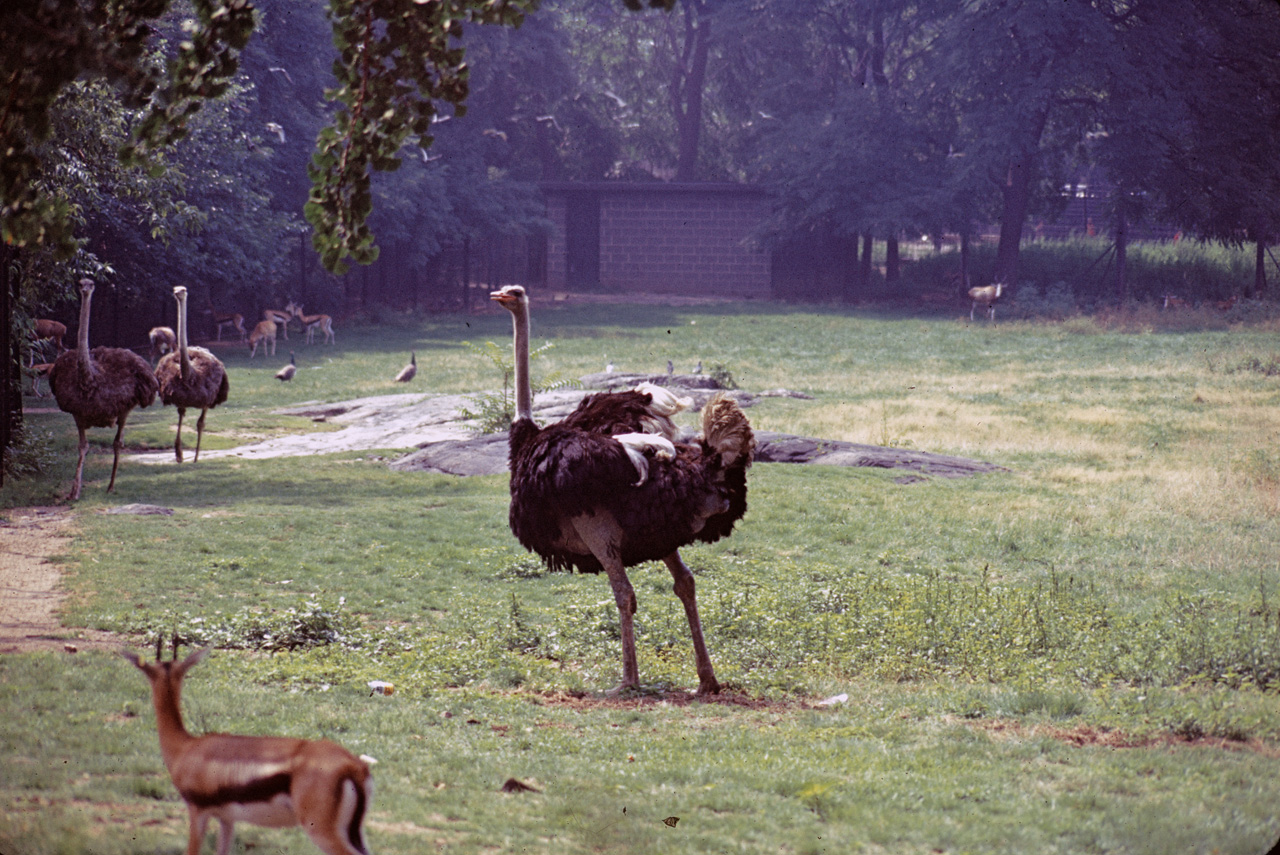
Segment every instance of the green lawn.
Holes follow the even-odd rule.
[[[634,569],[642,696],[615,703],[602,695],[620,676],[615,610],[604,579],[544,573],[508,533],[505,477],[467,479],[387,470],[395,450],[261,461],[211,459],[178,467],[122,462],[115,495],[106,496],[111,432],[96,430],[72,546],[60,559],[69,596],[63,623],[129,633],[141,651],[161,632],[220,648],[191,675],[185,704],[191,729],[329,737],[380,760],[368,840],[376,852],[1265,852],[1280,834],[1276,690],[1280,676],[1280,392],[1275,324],[1164,328],[1161,318],[984,323],[766,304],[686,307],[571,305],[534,309],[534,343],[556,342],[534,369],[578,377],[612,362],[625,371],[721,367],[750,392],[786,387],[812,399],[764,398],[747,412],[756,428],[979,457],[1007,470],[974,478],[898,483],[896,472],[760,464],[751,470],[750,512],[729,541],[689,549],[712,656],[727,693],[722,703],[686,703],[696,680],[683,614],[660,564]],[[0,657],[0,852],[182,852],[186,815],[161,766],[144,681],[122,658],[93,654]],[[254,437],[331,427],[272,414],[278,405],[403,392],[391,379],[416,348],[420,369],[411,390],[456,393],[495,387],[500,378],[465,343],[508,342],[507,315],[390,320],[377,328],[339,329],[335,348],[290,343],[268,361],[225,350],[232,399],[209,415],[205,448],[228,448]],[[6,486],[3,506],[52,503],[73,476],[75,431],[69,416],[29,415],[35,434],[48,438],[46,475]],[[133,447],[171,447],[175,412],[154,407],[134,415],[125,437]],[[238,851],[314,852],[300,832],[237,827]],[[102,516],[97,510],[137,501],[173,507],[173,517]],[[290,386],[272,377],[295,349],[300,373]],[[537,786],[539,793],[500,794],[508,776]],[[369,696],[370,679],[394,681],[394,696]]]

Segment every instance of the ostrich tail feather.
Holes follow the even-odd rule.
[[[756,441],[748,419],[733,399],[719,393],[703,408],[703,438],[706,445],[720,457],[723,466],[729,467],[739,463],[744,468],[751,465],[756,447]]]
[[[650,394],[651,400],[650,409],[657,415],[668,417],[672,416],[692,406],[693,400],[689,397],[679,397],[669,389],[649,382],[645,382],[636,386],[634,391]]]

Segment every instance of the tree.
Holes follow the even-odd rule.
[[[194,16],[190,31],[162,68],[147,54],[149,43],[170,6],[169,0],[10,0],[0,6],[0,214],[5,286],[9,286],[13,252],[51,245],[65,258],[77,249],[69,204],[39,192],[42,163],[36,147],[50,135],[52,106],[62,91],[82,74],[104,78],[121,92],[126,106],[148,108],[120,155],[126,163],[161,168],[155,154],[187,134],[189,120],[205,103],[226,93],[255,23],[250,0],[190,0]],[[371,207],[370,172],[395,169],[402,144],[413,135],[426,146],[436,99],[460,106],[466,99],[468,70],[456,41],[468,22],[517,25],[538,0],[439,0],[425,5],[408,0],[330,0],[334,39],[339,55],[333,66],[337,83],[328,94],[340,105],[333,124],[319,135],[311,176],[314,185],[305,212],[317,230],[313,240],[327,265],[338,270],[348,257],[369,262],[376,254],[366,222]],[[0,346],[7,371],[0,381],[0,452],[8,448],[17,412],[10,290],[5,288]]]
[[[1257,248],[1253,297],[1267,292],[1266,268],[1267,246],[1280,240],[1280,159],[1274,150],[1280,126],[1280,7],[1264,0],[1224,0],[1213,4],[1191,3],[1178,30],[1173,54],[1179,58],[1179,110],[1173,119],[1150,128],[1149,138],[1157,144],[1162,157],[1147,159],[1149,184],[1161,200],[1163,217],[1205,237],[1236,245],[1254,241]]]
[[[1137,40],[1122,38],[1151,0],[1068,0],[1050,5],[1026,0],[978,0],[963,5],[936,45],[935,81],[952,92],[955,113],[962,118],[960,147],[971,170],[981,170],[998,195],[1000,210],[1000,234],[993,279],[1016,286],[1019,250],[1024,225],[1037,204],[1059,197],[1065,178],[1062,169],[1074,147],[1096,126],[1111,82],[1142,76]]]
[[[790,235],[810,235],[833,248],[845,273],[844,294],[851,298],[867,287],[871,272],[871,250],[874,238],[886,239],[889,277],[900,232],[941,231],[947,145],[954,123],[941,113],[938,95],[923,86],[927,47],[946,20],[946,7],[928,3],[904,7],[882,2],[853,4],[824,0],[772,0],[738,28],[743,33],[761,32],[760,43],[746,38],[747,49],[765,64],[733,93],[747,104],[752,83],[764,92],[751,121],[756,150],[755,174],[774,192],[777,213],[771,226],[775,239],[785,243]],[[768,43],[796,45],[771,62]]]

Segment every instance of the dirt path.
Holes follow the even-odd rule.
[[[70,630],[62,627],[56,615],[65,595],[59,588],[61,574],[58,566],[48,559],[69,547],[72,513],[69,509],[56,507],[13,508],[0,517],[0,654],[45,649],[71,652],[91,648],[115,649],[124,642],[111,634],[88,630]]]

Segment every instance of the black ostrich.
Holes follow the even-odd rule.
[[[513,314],[516,412],[509,434],[510,491],[510,527],[522,545],[540,555],[549,568],[608,574],[619,612],[624,674],[618,690],[637,689],[639,684],[633,628],[636,598],[625,569],[645,561],[662,559],[673,576],[675,593],[682,601],[690,627],[699,678],[699,696],[720,691],[706,647],[697,608],[693,575],[680,557],[678,548],[695,541],[713,542],[728,535],[746,510],[746,471],[754,457],[755,441],[750,425],[734,401],[716,397],[703,410],[703,435],[693,444],[673,443],[655,433],[674,433],[669,417],[674,409],[665,390],[597,394],[584,399],[576,411],[560,422],[540,429],[533,420],[529,373],[529,302],[523,287],[509,286],[492,293],[492,298]]]

